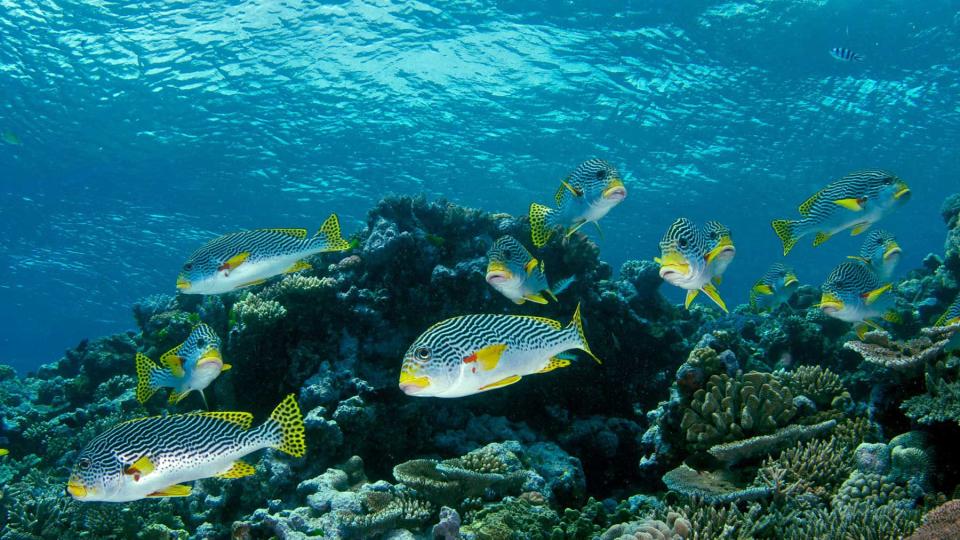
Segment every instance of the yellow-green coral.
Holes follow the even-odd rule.
[[[787,372],[780,372],[776,374],[781,383],[790,388],[794,395],[801,395],[805,396],[815,403],[819,409],[833,408],[842,409],[851,399],[849,394],[844,387],[838,375],[828,369],[817,366],[801,366],[793,371]]]

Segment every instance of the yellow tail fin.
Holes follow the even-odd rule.
[[[567,328],[572,327],[576,329],[580,342],[580,348],[594,359],[597,363],[602,364],[602,361],[597,357],[594,354],[591,350],[587,342],[583,327],[580,311],[580,305],[578,304],[572,319]]]
[[[775,220],[771,223],[773,228],[783,244],[783,254],[787,255],[792,249],[797,242],[799,238],[795,233],[795,222],[788,220]]]
[[[136,355],[136,368],[138,380],[136,391],[136,399],[142,404],[149,400],[160,387],[155,385],[151,382],[153,371],[162,369],[145,355],[138,352]]]
[[[342,238],[338,216],[334,213],[329,216],[321,226],[317,233],[316,237],[323,239],[325,242],[325,247],[324,251],[343,251],[348,249],[352,246],[349,242]]]
[[[272,412],[267,423],[274,422],[278,427],[277,439],[270,446],[295,457],[302,457],[306,451],[305,428],[302,414],[293,394],[289,394]],[[270,426],[272,430],[276,426]]]
[[[529,215],[532,240],[535,246],[539,248],[546,244],[553,232],[552,227],[548,222],[548,216],[555,211],[543,205],[532,203],[529,210]]]

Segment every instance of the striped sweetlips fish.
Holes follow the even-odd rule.
[[[539,248],[546,244],[556,227],[562,226],[566,229],[564,237],[568,237],[587,223],[593,223],[599,228],[598,221],[625,198],[627,193],[619,172],[607,161],[599,159],[590,159],[580,164],[564,179],[555,195],[556,209],[535,203],[531,204],[529,212],[532,239],[535,246]]]
[[[491,286],[516,304],[522,304],[527,300],[541,304],[548,303],[547,296],[557,302],[556,295],[564,291],[576,278],[571,276],[551,287],[546,277],[544,263],[533,257],[520,242],[511,236],[499,237],[488,252],[488,261],[486,280]]]
[[[832,182],[812,196],[798,208],[802,218],[797,220],[774,220],[772,225],[783,244],[784,255],[788,254],[799,239],[810,234],[815,235],[813,245],[818,246],[837,233],[852,228],[851,236],[859,235],[908,200],[911,191],[904,181],[893,174],[882,170],[871,169],[854,172]]]
[[[160,388],[168,387],[173,389],[169,397],[169,403],[176,404],[192,391],[197,390],[206,402],[203,390],[224,371],[231,368],[230,364],[224,364],[220,351],[221,339],[207,324],[199,323],[184,342],[161,356],[160,361],[163,367],[159,366],[144,354],[138,352],[136,356],[136,368],[138,379],[136,394],[138,402],[145,403]]]
[[[882,282],[890,280],[901,257],[902,250],[895,238],[892,234],[884,230],[873,230],[866,238],[857,256],[849,257],[871,266]]]
[[[448,319],[434,325],[417,338],[404,355],[398,385],[407,395],[455,398],[504,387],[517,382],[525,375],[543,373],[568,366],[572,357],[568,351],[578,349],[587,353],[599,363],[586,342],[578,306],[569,325],[565,327],[555,320],[530,316],[487,314],[460,316]]]
[[[959,292],[956,298],[943,315],[939,318],[935,324],[935,326],[948,326],[960,323],[960,294]]]
[[[725,271],[734,258],[736,253],[734,244],[732,238],[732,233],[728,227],[716,221],[708,221],[703,229],[708,242],[708,253],[715,253],[710,264],[712,279],[715,285],[720,285],[722,281],[722,276]]]
[[[727,309],[716,287],[724,270],[736,252],[728,231],[725,235],[713,225],[716,235],[714,239],[687,218],[678,218],[668,229],[659,243],[661,256],[654,259],[660,266],[659,276],[670,284],[688,290],[684,306],[688,308],[701,290],[726,312]]]
[[[255,474],[254,467],[240,459],[262,448],[274,448],[296,457],[303,456],[306,450],[303,419],[293,395],[288,395],[275,409],[265,423],[251,429],[253,415],[245,412],[202,412],[143,418],[120,423],[94,438],[81,452],[72,470],[66,489],[69,494],[79,501],[127,502],[145,498],[189,496],[192,488],[181,483],[216,476],[222,478],[238,478]]]
[[[767,309],[772,310],[782,304],[787,302],[798,287],[799,281],[792,267],[779,263],[774,263],[767,271],[754,285],[750,291],[749,300],[751,308],[760,310]]]
[[[177,289],[186,294],[220,294],[243,287],[260,284],[269,278],[281,274],[312,268],[304,259],[315,254],[349,249],[352,245],[341,237],[340,225],[336,214],[331,214],[314,236],[309,237],[306,229],[260,229],[227,234],[212,240],[192,254],[183,266],[177,280]]]
[[[873,319],[881,318],[890,322],[899,322],[900,318],[894,310],[895,300],[892,289],[892,284],[882,282],[871,267],[860,262],[849,261],[840,264],[833,270],[821,288],[822,295],[819,307],[827,315],[846,322],[854,323],[857,335],[862,339],[869,328],[881,328]]]
[[[849,49],[841,47],[835,47],[829,50],[832,57],[838,60],[847,61],[861,61],[865,58],[863,56]]]

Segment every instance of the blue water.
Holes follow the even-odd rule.
[[[0,0],[0,132],[14,134],[0,142],[0,361],[26,370],[57,359],[64,349],[87,337],[133,328],[130,306],[140,297],[159,292],[173,293],[177,270],[191,251],[216,234],[254,227],[317,227],[329,211],[339,212],[346,232],[361,228],[366,211],[385,193],[424,194],[487,210],[523,214],[531,201],[549,202],[559,179],[583,159],[603,156],[622,170],[629,197],[603,220],[602,257],[615,266],[630,258],[653,258],[662,232],[677,216],[724,221],[733,231],[738,251],[721,290],[729,305],[745,301],[748,288],[782,252],[768,221],[795,215],[796,206],[829,180],[861,167],[893,170],[914,188],[911,202],[881,225],[897,234],[905,251],[901,274],[941,247],[944,229],[938,210],[943,197],[958,188],[960,124],[960,18],[958,1],[577,2],[525,1],[422,2],[348,1],[111,2]],[[787,257],[805,283],[818,284],[842,257],[859,249],[859,238],[840,237],[815,250],[805,241]],[[862,63],[838,62],[827,51],[841,45],[866,56]],[[664,286],[665,295],[680,302],[680,291]]]

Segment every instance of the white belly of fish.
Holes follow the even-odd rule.
[[[283,273],[297,262],[311,253],[280,256],[274,257],[253,262],[248,261],[241,264],[236,268],[231,270],[220,270],[212,277],[191,287],[199,294],[219,294],[232,291],[257,281],[275,276]]]
[[[162,456],[154,471],[135,480],[132,475],[124,475],[124,481],[120,489],[106,500],[110,502],[126,502],[138,500],[145,498],[150,494],[164,489],[170,486],[215,476],[223,473],[230,469],[235,461],[259,449],[259,447],[244,449],[213,457],[207,457],[201,462],[185,468],[183,464],[163,464]]]
[[[463,364],[459,381],[448,390],[437,395],[437,397],[453,398],[476,394],[482,392],[481,388],[505,379],[515,375],[523,376],[537,373],[548,365],[550,358],[562,352],[574,348],[571,344],[559,343],[554,345],[532,350],[521,350],[508,347],[504,352],[495,368],[486,372],[477,362]]]

